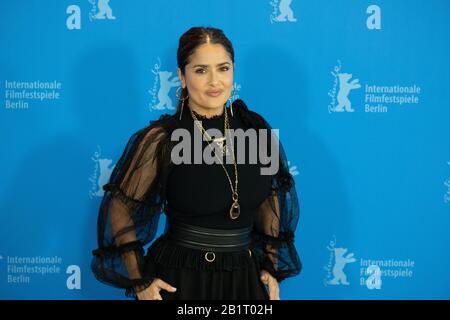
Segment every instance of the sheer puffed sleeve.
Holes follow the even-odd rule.
[[[299,206],[294,181],[289,171],[284,153],[280,143],[280,166],[279,173],[272,178],[272,188],[271,193],[258,209],[256,216],[254,228],[254,240],[256,247],[256,254],[260,262],[261,268],[267,271],[280,282],[286,278],[299,274],[302,268],[301,262],[294,244],[295,231],[298,223],[299,215]]]
[[[105,192],[100,205],[97,224],[98,248],[93,251],[94,256],[91,265],[91,269],[98,280],[114,287],[126,289],[125,293],[128,297],[132,297],[149,286],[152,280],[152,274],[146,268],[144,261],[144,246],[154,239],[157,229],[160,214],[164,209],[164,174],[167,169],[167,155],[166,144],[168,135],[164,127],[154,123],[140,130],[132,135],[125,148],[111,175],[109,182],[103,186]]]
[[[274,138],[278,146],[274,150],[274,139],[268,143],[268,147],[272,152],[278,149],[279,155],[279,168],[277,173],[272,175],[271,180],[271,189],[265,201],[259,206],[254,223],[253,238],[254,253],[258,260],[262,269],[266,270],[280,282],[286,278],[294,276],[299,274],[302,268],[302,264],[296,249],[294,241],[295,233],[299,218],[299,203],[295,186],[295,182],[289,171],[289,167],[285,153],[281,143],[275,135]],[[238,109],[248,126],[260,129],[272,129],[262,116],[254,112],[250,111],[242,100],[239,99],[232,103],[237,105]]]

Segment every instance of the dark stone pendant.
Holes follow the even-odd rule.
[[[240,213],[240,206],[237,201],[235,202],[234,202],[230,209],[229,214],[231,219],[237,219],[239,217]]]

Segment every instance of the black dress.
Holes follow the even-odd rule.
[[[159,120],[133,134],[111,175],[109,183],[104,186],[105,193],[99,210],[98,229],[98,249],[94,250],[94,256],[91,267],[97,279],[107,284],[126,289],[127,297],[136,297],[135,292],[147,288],[154,278],[160,278],[178,289],[175,293],[160,290],[162,299],[268,299],[268,293],[260,279],[260,270],[267,270],[279,281],[298,274],[302,266],[294,245],[294,235],[299,215],[299,207],[293,179],[289,172],[285,155],[280,143],[279,171],[272,175],[261,175],[260,170],[263,166],[259,160],[254,164],[246,163],[237,165],[239,202],[241,209],[239,218],[231,220],[228,213],[233,201],[228,179],[221,164],[185,164],[174,164],[171,160],[171,152],[177,141],[171,141],[171,136],[175,129],[186,129],[193,138],[196,127],[186,103],[180,121],[179,114],[162,116]],[[214,262],[205,261],[205,251],[180,246],[170,241],[164,233],[154,240],[161,212],[166,214],[166,219],[207,228],[234,229],[253,226],[252,239],[249,249],[233,252],[217,252]],[[249,110],[243,101],[239,99],[233,102],[234,117],[227,109],[231,129],[271,129],[260,115]],[[196,114],[205,129],[216,128],[223,132],[224,114],[208,118]],[[234,165],[225,163],[225,167],[234,184]],[[142,247],[151,243],[145,253]],[[207,142],[203,142],[203,148],[207,148]],[[247,142],[246,146],[247,156],[249,146]],[[195,141],[191,141],[192,149]]]

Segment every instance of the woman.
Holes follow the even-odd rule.
[[[234,67],[234,53],[232,45],[220,29],[196,27],[187,31],[180,39],[177,55],[178,71],[181,87],[176,93],[179,100],[177,112],[173,115],[164,115],[132,135],[107,184],[103,187],[105,192],[100,208],[98,223],[98,244],[91,267],[97,279],[107,284],[126,289],[126,296],[140,299],[279,299],[279,282],[300,272],[301,264],[294,245],[294,234],[298,219],[298,203],[294,185],[282,147],[276,155],[279,165],[278,171],[268,175],[261,174],[262,163],[239,163],[238,154],[232,139],[209,135],[210,129],[218,129],[224,136],[231,129],[253,130],[270,129],[268,123],[258,114],[249,110],[242,100],[231,101]],[[200,153],[182,154],[174,136],[180,129],[194,137],[199,135],[204,138]],[[218,161],[211,164],[194,162],[196,157],[205,154],[205,147],[218,152],[210,152]],[[153,242],[161,212],[166,214],[165,232]],[[183,162],[175,161],[176,156],[189,160]],[[145,254],[143,247],[153,241]],[[249,151],[249,144],[254,142],[245,144],[245,151]],[[189,147],[196,143],[190,140]],[[229,108],[225,103],[230,99]],[[233,160],[225,161],[226,156]]]

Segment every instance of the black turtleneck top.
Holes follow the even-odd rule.
[[[202,164],[182,164],[174,165],[169,176],[167,188],[169,210],[167,215],[171,218],[175,218],[183,222],[213,228],[220,228],[227,229],[244,227],[252,224],[255,212],[259,206],[269,195],[271,188],[271,176],[260,175],[261,166],[259,161],[255,164],[237,164],[239,202],[241,211],[239,218],[232,220],[229,216],[229,211],[232,204],[232,194],[229,181],[223,167],[220,163],[207,164],[202,160]],[[202,116],[193,111],[205,130],[213,128],[219,129],[223,136],[224,124],[224,114],[208,117]],[[191,137],[194,137],[194,130],[200,130],[195,124],[189,109],[185,106],[182,117],[180,127],[189,131]],[[238,112],[234,112],[232,117],[230,110],[227,109],[230,129],[246,129]],[[232,182],[234,189],[235,181],[235,172],[233,164],[224,162],[224,165]],[[246,138],[245,152],[248,161],[249,142]],[[207,141],[203,141],[203,148],[210,148]],[[194,150],[194,138],[190,140],[192,150]],[[235,141],[235,160],[237,147]]]

